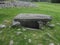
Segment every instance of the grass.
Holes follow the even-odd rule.
[[[19,28],[8,28],[0,29],[0,45],[9,45],[10,40],[13,40],[14,41],[13,45],[39,45],[37,44],[49,45],[51,43],[55,43],[53,44],[58,45],[60,42],[60,26],[55,23],[60,23],[60,4],[50,3],[45,3],[41,2],[43,3],[37,2],[39,3],[35,3],[39,6],[36,8],[8,8],[0,9],[0,23],[3,23],[4,20],[7,20],[12,21],[13,20],[13,16],[14,18],[17,14],[22,13],[35,13],[44,14],[51,15],[53,18],[52,22],[50,22],[56,25],[54,28],[55,29],[51,29],[47,27],[46,28],[46,29],[42,30],[38,30],[32,31],[34,30],[29,30],[23,31],[23,29]],[[22,34],[18,35],[17,36],[16,32],[22,32]],[[30,43],[29,44],[28,39],[30,39],[33,41]],[[24,39],[24,38],[26,34],[26,37],[27,39]],[[22,29],[20,30],[17,29]],[[25,28],[24,27],[24,29],[25,29]],[[34,35],[36,36],[33,36]]]

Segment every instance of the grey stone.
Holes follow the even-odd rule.
[[[19,1],[12,1],[14,2],[5,1],[4,4],[0,4],[0,8],[3,8],[1,7],[6,8],[12,7],[10,8],[17,7],[37,7],[36,4],[34,4],[31,2]]]
[[[17,29],[19,31],[22,29],[19,29],[21,28]]]
[[[31,43],[33,41],[30,39],[28,39],[28,42]]]
[[[24,32],[19,32],[21,31],[15,33],[18,35],[19,35],[23,33]]]
[[[26,31],[26,29],[24,28],[21,29],[24,31]]]
[[[20,25],[25,27],[34,28],[41,28],[45,25],[46,25],[48,21],[49,23],[52,19],[53,18],[49,15],[39,14],[18,14],[14,19],[14,21],[16,21],[20,22]]]
[[[54,43],[50,43],[49,45],[56,45]]]
[[[48,27],[53,28],[55,27],[55,24],[49,24]]]
[[[29,27],[25,29],[30,30],[34,30],[34,31],[38,29],[34,28],[36,29],[32,28],[29,28]]]
[[[20,24],[21,23],[17,21],[13,21],[12,24],[12,26],[19,26]]]
[[[60,25],[60,23],[55,23],[58,25]]]
[[[40,45],[44,45],[42,44],[37,44]]]
[[[14,43],[14,41],[12,40],[10,40],[9,45],[13,45]]]
[[[38,36],[35,34],[33,34],[33,36]]]
[[[0,28],[6,28],[6,25],[0,24]]]
[[[32,6],[36,7],[36,5],[30,2],[18,1],[14,1],[16,2],[11,3],[17,7],[34,7]]]
[[[38,21],[39,27],[41,29],[43,29],[43,23],[42,25],[43,22],[42,21]]]
[[[14,18],[17,19],[36,19],[45,20],[43,19],[47,20],[51,20],[53,18],[49,15],[39,14],[29,14],[23,13],[25,14],[19,14]]]

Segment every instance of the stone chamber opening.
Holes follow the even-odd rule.
[[[22,26],[29,28],[39,29],[39,23],[36,21],[23,21],[19,23],[21,23],[21,27]]]

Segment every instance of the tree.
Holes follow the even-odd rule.
[[[51,0],[52,3],[60,3],[60,0]]]

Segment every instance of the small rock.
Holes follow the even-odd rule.
[[[12,40],[11,39],[9,45],[13,45],[14,41]]]
[[[36,36],[36,34],[33,34],[33,36]]]
[[[28,30],[36,30],[38,29],[29,28],[25,28]]]
[[[13,21],[12,26],[19,26],[20,24],[21,23],[17,21]]]
[[[58,25],[60,25],[60,23],[55,23]]]
[[[41,45],[43,44],[39,44],[37,45]]]
[[[0,28],[6,28],[6,25],[0,24]]]
[[[21,30],[26,31],[26,29],[24,28]]]
[[[17,29],[19,31],[22,29]]]
[[[22,34],[22,32],[17,32],[17,35]]]
[[[54,43],[50,43],[49,45],[54,45]]]
[[[55,24],[52,24],[48,25],[48,27],[53,28],[55,27]]]
[[[28,42],[31,43],[33,41],[30,39],[28,39]]]

